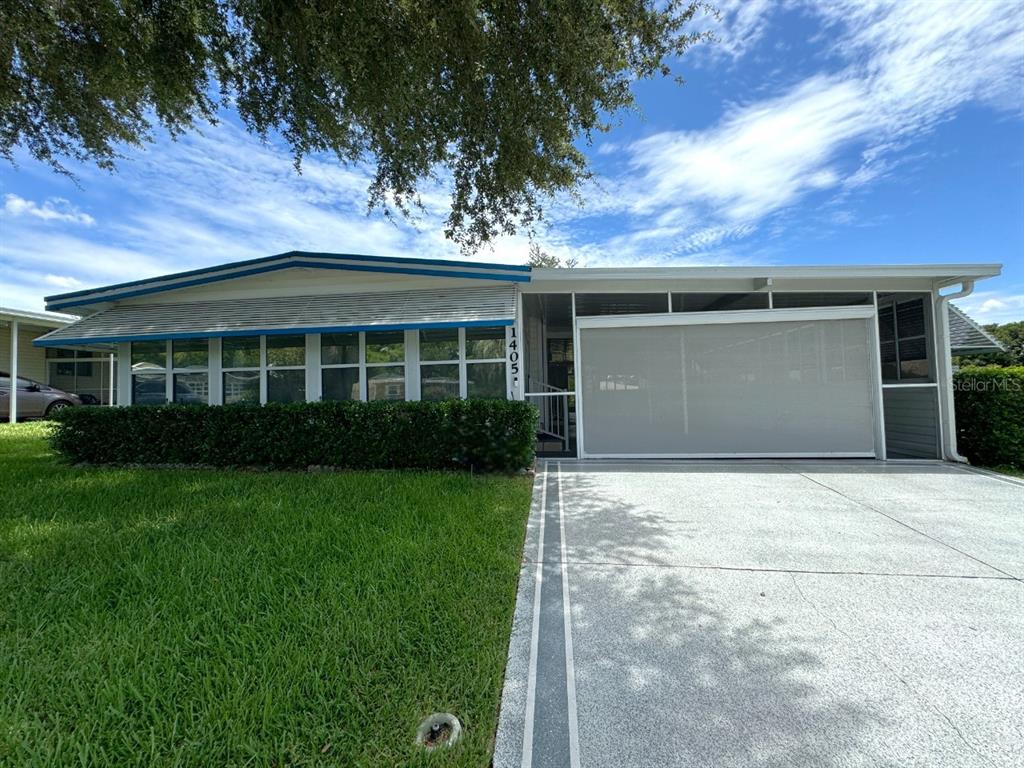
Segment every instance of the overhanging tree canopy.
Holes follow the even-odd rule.
[[[703,5],[693,2],[638,0],[519,0],[357,0],[353,2],[282,0],[9,0],[0,5],[0,47],[5,65],[0,75],[0,153],[10,161],[17,146],[62,172],[65,157],[113,169],[120,144],[138,145],[150,139],[154,121],[176,136],[203,120],[214,121],[221,105],[233,104],[249,130],[260,136],[279,130],[299,163],[310,152],[333,152],[343,162],[369,160],[377,169],[368,195],[371,205],[393,204],[405,212],[416,203],[416,187],[440,166],[450,171],[454,190],[446,234],[469,249],[540,215],[542,199],[553,192],[574,190],[587,175],[587,161],[573,140],[607,128],[609,116],[634,104],[629,85],[634,79],[669,73],[667,62],[704,37],[687,29]]]

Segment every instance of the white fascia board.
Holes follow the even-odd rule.
[[[537,268],[533,270],[531,284],[568,282],[660,280],[763,280],[767,278],[808,279],[834,278],[843,280],[854,278],[880,279],[901,278],[920,278],[951,283],[961,279],[981,279],[1001,274],[1002,264],[982,264],[827,265],[811,266],[762,266],[758,267],[736,266],[701,267],[577,268]]]
[[[752,323],[795,322],[824,320],[869,319],[875,316],[875,306],[844,306],[836,307],[723,311],[711,312],[671,313],[577,317],[578,328],[658,327],[673,326]]]
[[[0,307],[0,320],[8,322],[17,321],[38,327],[56,328],[63,327],[77,318],[59,314]]]

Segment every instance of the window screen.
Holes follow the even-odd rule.
[[[883,381],[888,383],[933,381],[931,353],[931,325],[927,314],[931,299],[924,296],[890,294],[879,299],[878,321],[880,353]]]
[[[576,294],[576,316],[663,313],[668,311],[668,298],[667,293],[658,293],[616,294]]]
[[[858,306],[869,305],[873,303],[873,297],[871,293],[861,292],[774,292],[772,296],[773,307],[778,309],[816,307],[843,306],[853,305]]]
[[[768,293],[720,293],[700,292],[698,293],[672,293],[672,311],[677,312],[722,311],[757,309],[769,309]]]

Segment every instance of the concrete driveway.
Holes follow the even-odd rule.
[[[949,465],[792,461],[622,464],[551,462],[539,467],[510,650],[494,764],[499,768],[671,766],[1024,766],[1024,484]]]

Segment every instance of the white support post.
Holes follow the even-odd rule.
[[[165,377],[165,399],[166,403],[175,403],[175,396],[173,366],[172,342],[169,338],[165,343],[165,359],[164,363]]]
[[[458,359],[459,381],[459,398],[464,399],[468,399],[468,372],[466,362],[466,328],[460,327],[458,330]]]
[[[260,336],[259,351],[260,377],[259,378],[259,400],[262,405],[268,403],[268,378],[267,355],[267,338],[264,334]]]
[[[117,404],[123,406],[132,404],[132,376],[131,353],[131,342],[121,342],[117,344],[118,368]]]
[[[871,327],[869,331],[869,343],[872,353],[870,357],[874,371],[875,384],[873,395],[877,404],[876,411],[876,422],[875,426],[878,458],[882,460],[887,460],[885,420],[884,387],[883,383],[879,325],[878,318],[878,296],[877,291],[872,291],[872,302],[875,309],[875,317],[869,321]]]
[[[116,373],[115,354],[110,352],[109,357],[108,393],[108,407],[111,407],[115,405],[115,389]]]
[[[18,320],[12,320],[11,325],[11,356],[10,377],[9,422],[13,424],[17,422],[18,390],[17,382],[18,374],[18,346],[19,324]]]
[[[208,405],[223,405],[222,342],[222,338],[218,337],[211,337],[208,342]]]
[[[576,456],[584,459],[583,410],[583,383],[581,361],[581,337],[576,310],[576,295],[574,291],[571,295],[571,311],[573,342],[574,389],[575,395],[576,421]],[[566,436],[568,433],[568,399],[566,399]]]
[[[404,330],[406,401],[420,401],[419,342],[419,331],[415,329]]]
[[[322,398],[321,359],[321,335],[317,333],[305,334],[305,364],[306,402],[319,402]]]

